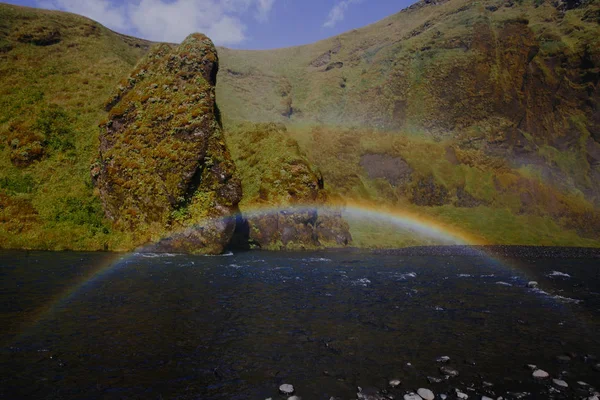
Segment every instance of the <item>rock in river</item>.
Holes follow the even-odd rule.
[[[419,388],[417,392],[419,396],[425,400],[433,400],[435,397],[434,393],[430,390],[425,388]]]
[[[538,369],[534,371],[532,375],[534,378],[541,379],[548,378],[549,376],[549,375],[546,371],[539,369]]]
[[[446,376],[455,377],[459,375],[459,372],[456,370],[452,368],[446,366],[442,366],[441,368],[440,366],[440,372]]]
[[[552,381],[554,385],[560,388],[568,388],[568,384],[564,380],[558,379],[553,379]]]
[[[284,394],[285,395],[291,395],[293,394],[295,390],[292,384],[281,384],[279,388],[280,393]]]
[[[538,286],[538,282],[536,281],[531,281],[527,283],[526,287],[529,288],[537,288]]]
[[[400,385],[401,384],[401,380],[397,379],[393,379],[389,381],[389,386],[394,387],[396,387]]]
[[[404,400],[422,400],[422,398],[417,394],[413,392],[409,393],[404,395]]]

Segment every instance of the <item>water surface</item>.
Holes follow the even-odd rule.
[[[485,256],[415,256],[355,251],[310,253],[254,252],[215,257],[145,254],[123,255],[88,253],[0,252],[2,315],[0,332],[2,372],[0,398],[53,398],[117,399],[128,398],[239,399],[283,398],[276,391],[281,383],[291,383],[303,399],[356,398],[356,386],[385,389],[390,378],[402,379],[401,387],[388,390],[398,398],[408,391],[427,386],[436,393],[452,393],[457,388],[476,398],[484,394],[509,397],[528,391],[531,397],[581,398],[584,394],[577,380],[600,386],[600,373],[594,370],[594,355],[600,355],[600,297],[599,260],[595,258],[517,258],[500,262]],[[567,390],[554,391],[547,382],[535,382],[525,364],[534,364],[570,384]],[[449,366],[460,372],[460,376],[429,384],[427,377],[442,377],[436,357],[450,356]],[[529,280],[539,280],[540,290],[525,288]],[[568,363],[555,357],[567,354],[572,358]]]

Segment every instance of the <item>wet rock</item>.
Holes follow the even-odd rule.
[[[533,364],[527,364],[526,367],[531,370],[534,371],[537,369],[537,366]]]
[[[549,377],[549,375],[546,371],[539,369],[538,369],[533,372],[532,376],[537,379],[544,379]]]
[[[482,383],[484,387],[492,387],[493,385],[493,383],[486,381],[485,381]]]
[[[358,387],[357,399],[360,400],[386,400],[386,396],[382,393],[379,392],[378,389],[374,388],[364,388]]]
[[[442,379],[437,377],[429,376],[427,376],[427,378],[428,382],[432,384],[437,383],[441,383],[442,381]]]
[[[577,384],[581,386],[586,387],[590,385],[585,382],[581,381],[577,381]]]
[[[404,400],[422,400],[422,398],[417,394],[413,392],[406,394],[405,393],[404,398],[403,396]]]
[[[516,399],[522,399],[527,397],[531,395],[531,393],[527,392],[507,392],[508,396],[513,398]]]
[[[596,395],[588,397],[588,399],[586,400],[599,400],[599,397]]]
[[[419,388],[417,391],[417,393],[422,399],[427,400],[433,400],[435,397],[434,393],[430,390],[425,388]]]
[[[594,365],[593,369],[597,371],[600,371],[600,363],[598,363]]]
[[[293,395],[295,396],[288,397],[288,399],[286,400],[301,400],[301,397],[297,396]]]
[[[481,400],[493,400],[492,398],[485,396],[483,396],[482,395]]]
[[[568,384],[564,380],[558,379],[553,379],[552,381],[554,385],[560,388],[568,388]]]
[[[441,394],[440,397],[441,400],[446,400],[448,396],[445,394]]]
[[[456,370],[452,368],[446,366],[442,366],[441,368],[440,366],[440,372],[445,375],[451,377],[455,377],[459,375],[459,372]]]
[[[441,356],[436,359],[437,362],[442,363],[448,363],[450,361],[450,357],[448,356]]]
[[[394,388],[399,386],[401,384],[401,380],[397,379],[393,379],[389,381],[389,386]]]
[[[279,391],[280,393],[286,395],[291,395],[293,394],[295,390],[292,384],[282,384],[281,386],[280,384]]]
[[[456,397],[459,399],[463,400],[467,400],[469,397],[468,395],[462,392],[457,389],[456,390]]]
[[[538,282],[536,281],[531,281],[527,283],[526,287],[529,288],[537,288],[538,286]]]

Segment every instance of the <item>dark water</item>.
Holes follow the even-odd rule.
[[[80,253],[0,252],[1,326],[0,398],[83,399],[167,398],[186,399],[246,399],[285,398],[277,393],[280,383],[291,383],[303,399],[356,398],[356,386],[384,389],[391,378],[402,379],[402,386],[388,391],[399,399],[407,391],[425,387],[438,393],[453,393],[456,387],[474,399],[489,396],[519,397],[514,393],[530,392],[529,398],[584,398],[594,392],[576,383],[580,380],[600,388],[600,373],[593,368],[599,362],[586,355],[600,355],[600,262],[598,258],[520,258],[501,262],[485,257],[457,256],[403,256],[351,251],[314,253],[277,253],[255,252],[219,257],[130,255]],[[534,364],[569,384],[569,389],[553,390],[549,381],[535,382],[525,364]],[[460,376],[431,384],[426,376],[441,377],[436,357],[450,356],[449,366],[459,371]],[[528,280],[538,280],[543,291],[524,288]],[[569,353],[572,361],[559,363],[555,357]],[[93,275],[112,262],[115,266]]]

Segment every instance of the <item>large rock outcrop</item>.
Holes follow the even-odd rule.
[[[269,123],[265,124],[253,124],[249,123],[227,130],[227,136],[244,188],[244,200],[241,207],[244,212],[244,218],[237,218],[236,242],[239,247],[259,247],[265,249],[305,249],[325,247],[342,247],[348,245],[352,240],[348,225],[341,215],[340,211],[327,206],[330,202],[321,174],[300,151],[298,144],[286,131],[286,127],[282,124]]]
[[[237,205],[241,198],[241,185],[235,174],[235,168],[223,139],[215,101],[215,88],[218,60],[216,50],[210,39],[200,34],[191,34],[179,47],[163,44],[156,46],[139,62],[134,71],[119,87],[117,92],[107,103],[109,118],[101,127],[99,160],[92,168],[92,175],[100,194],[106,215],[117,227],[138,233],[142,238],[154,241],[166,237],[153,248],[158,250],[200,253],[219,253],[227,246],[234,231],[235,221],[227,217],[237,212]]]

